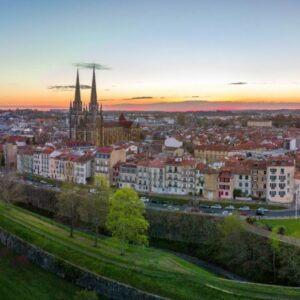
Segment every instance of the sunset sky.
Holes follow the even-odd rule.
[[[67,107],[74,94],[73,88],[49,88],[55,86],[69,86],[75,84],[76,68],[73,64],[84,63],[95,63],[103,65],[110,70],[97,70],[98,97],[107,109],[161,109],[172,110],[221,108],[226,109],[264,107],[262,108],[283,107],[300,108],[300,0],[201,0],[118,0],[54,0],[50,1],[30,0],[0,0],[0,107]],[[79,68],[81,84],[91,85],[91,69]],[[83,89],[82,96],[84,101],[88,101],[90,89]]]

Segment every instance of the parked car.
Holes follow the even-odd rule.
[[[222,213],[222,215],[227,216],[232,215],[232,212],[227,211],[229,210],[224,210]]]
[[[196,207],[192,207],[190,211],[193,212],[200,212],[200,209]]]
[[[242,206],[244,207],[240,207],[239,210],[242,211],[249,211],[250,209],[250,207],[248,206]]]
[[[248,212],[246,211],[241,211],[240,214],[242,216],[247,216],[248,214]]]
[[[235,207],[232,205],[230,205],[224,208],[227,210],[235,210]]]
[[[209,205],[205,204],[201,204],[199,205],[201,209],[202,208],[208,209],[211,207]]]
[[[261,207],[259,208],[257,209],[264,212],[268,212],[270,210],[268,209],[263,207]]]
[[[222,206],[218,204],[214,204],[216,205],[212,205],[211,208],[214,209],[222,209]]]
[[[265,215],[264,210],[258,209],[257,208],[256,215],[259,216],[264,216]]]
[[[147,203],[151,200],[150,199],[143,196],[143,197],[140,198],[141,201],[145,203]]]

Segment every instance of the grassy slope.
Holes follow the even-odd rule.
[[[300,299],[300,289],[265,285],[241,283],[219,278],[208,272],[173,255],[166,252],[151,248],[145,248],[133,246],[129,247],[125,256],[120,256],[119,244],[111,238],[102,238],[99,248],[93,247],[93,241],[90,235],[77,231],[73,240],[68,237],[68,232],[65,227],[52,221],[19,208],[6,209],[0,204],[0,226],[37,245],[42,248],[78,265],[119,281],[127,283],[140,289],[169,297],[173,299]]]
[[[282,225],[286,227],[286,235],[289,235],[298,238],[300,238],[300,219],[262,219],[264,220],[260,220],[259,223],[266,224],[270,225],[273,229],[273,227],[277,227]]]
[[[18,257],[12,254],[12,252],[7,249],[0,246],[0,299],[11,300],[32,300],[36,299],[43,300],[54,300],[73,299],[75,292],[79,290],[78,288],[70,283],[36,267],[26,261],[18,260]]]

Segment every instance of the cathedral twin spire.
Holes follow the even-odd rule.
[[[92,112],[98,112],[99,106],[98,107],[97,97],[96,82],[95,69],[95,65],[93,68],[93,77],[92,81],[91,94],[89,106],[89,111]],[[83,105],[81,99],[80,84],[79,77],[79,73],[77,68],[77,73],[75,91],[75,95],[72,109],[76,111],[82,111]],[[70,107],[71,109],[71,104]]]

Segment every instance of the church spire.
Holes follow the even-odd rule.
[[[95,67],[95,65],[94,64],[93,69],[93,75],[92,82],[91,95],[89,107],[91,112],[97,112],[98,110],[97,96],[96,85]]]
[[[75,96],[73,104],[73,109],[76,111],[82,111],[82,104],[80,90],[79,73],[78,68],[77,70],[76,84],[75,89]]]

